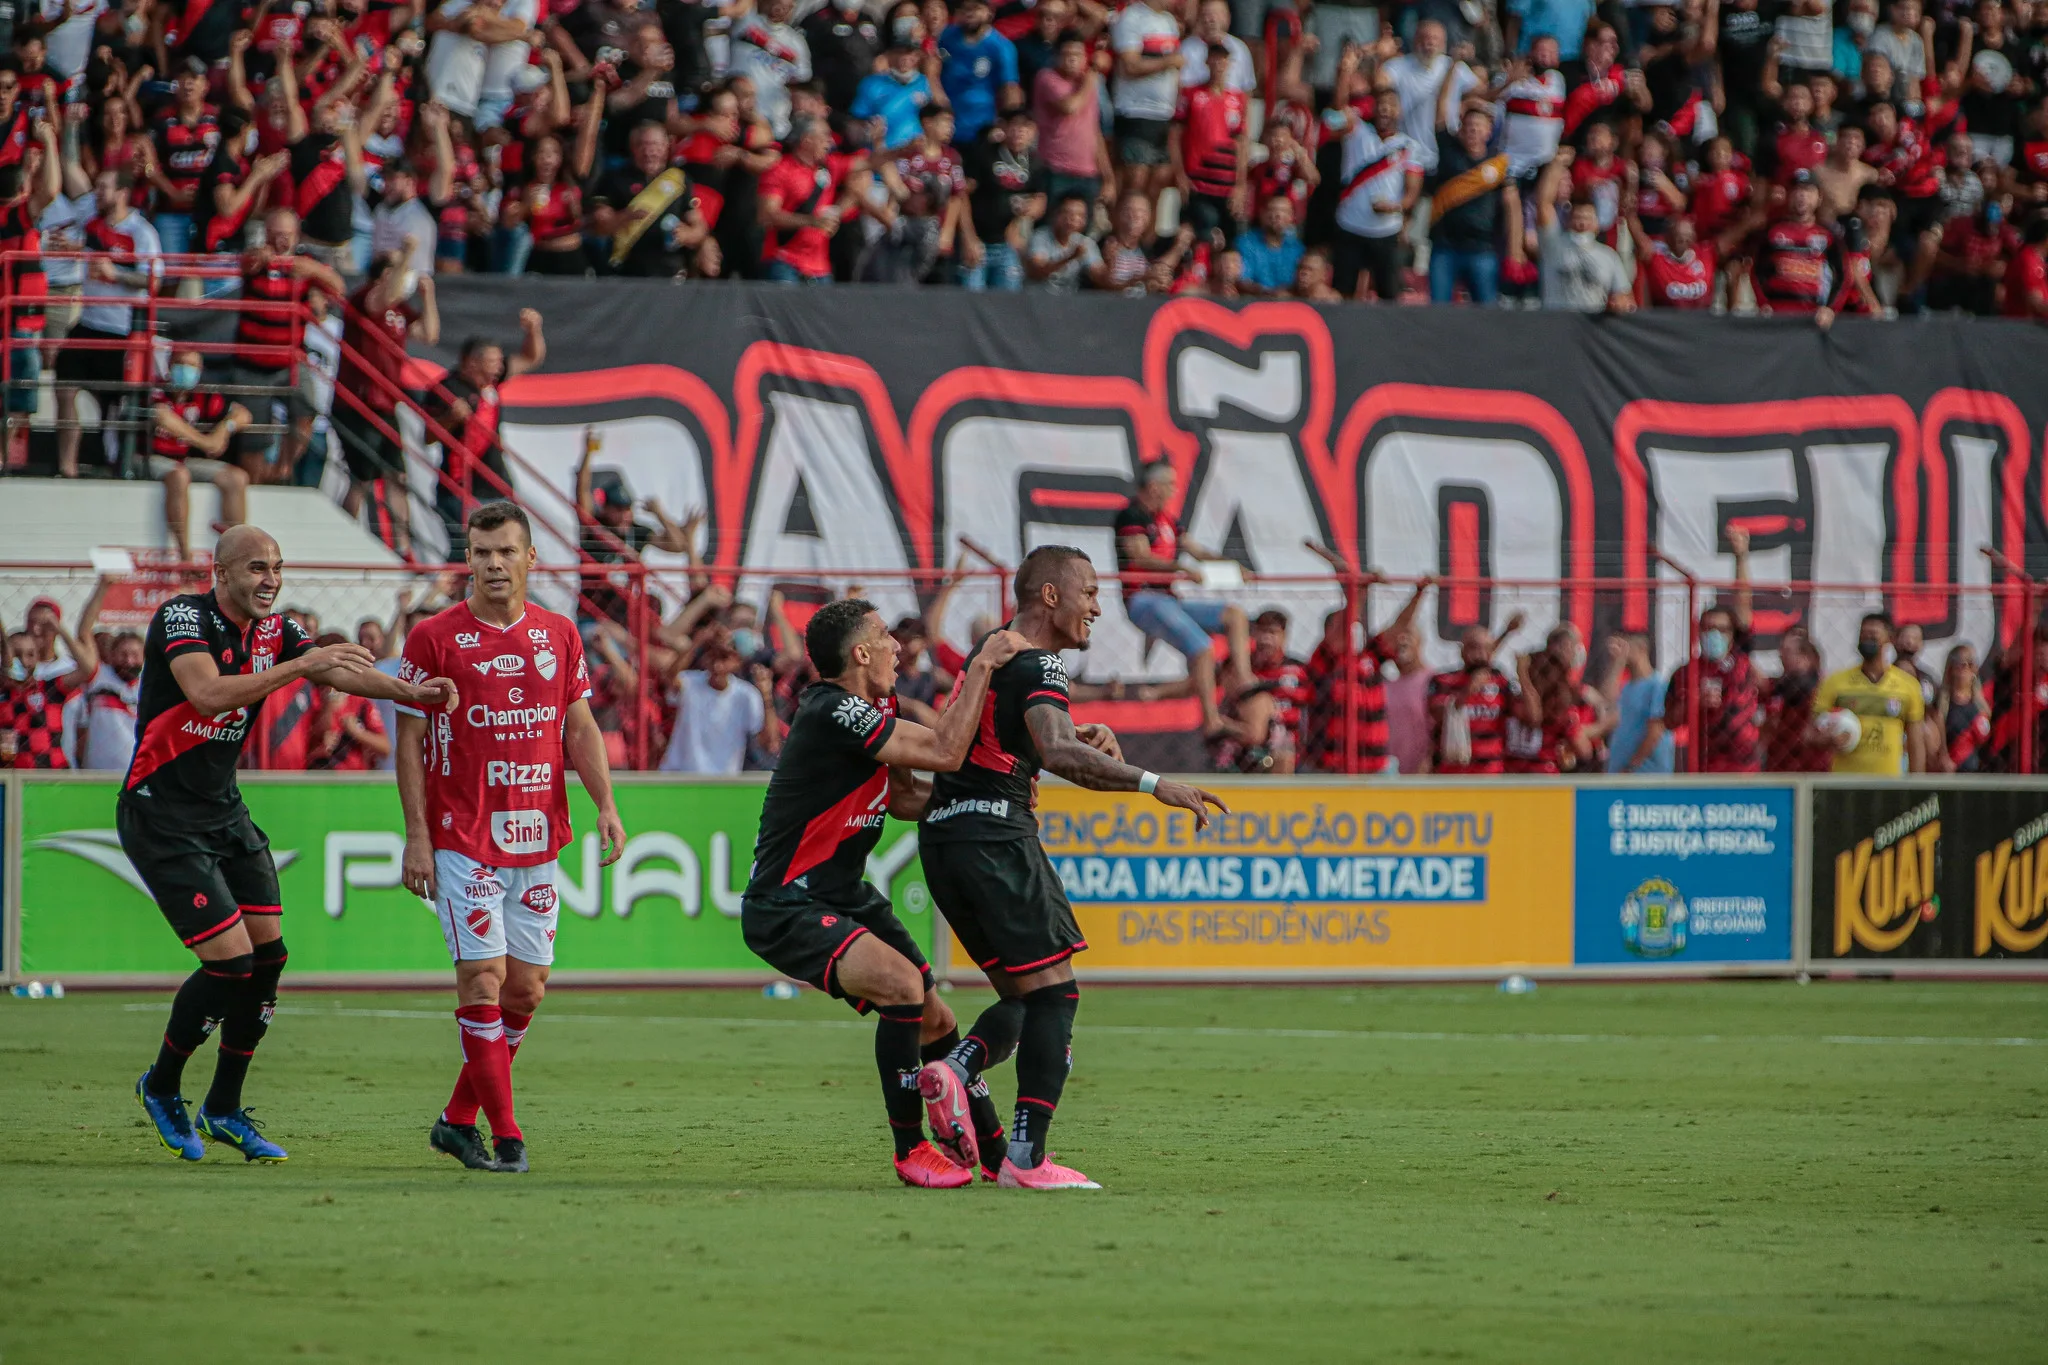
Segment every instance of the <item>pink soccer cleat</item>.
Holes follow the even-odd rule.
[[[1002,1164],[997,1181],[1000,1187],[1009,1188],[1052,1190],[1063,1189],[1101,1189],[1102,1185],[1089,1179],[1081,1172],[1059,1165],[1048,1156],[1037,1167],[1020,1168],[1006,1158]]]
[[[933,1143],[941,1152],[958,1165],[972,1170],[978,1164],[979,1154],[965,1086],[956,1070],[941,1059],[925,1065],[918,1075],[918,1089],[924,1101]]]
[[[944,1189],[957,1188],[971,1184],[974,1178],[973,1170],[954,1163],[929,1141],[919,1143],[906,1157],[896,1160],[894,1169],[904,1184],[916,1187]]]

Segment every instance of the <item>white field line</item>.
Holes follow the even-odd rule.
[[[1677,1043],[1702,1044],[1799,1044],[1817,1042],[1838,1045],[1879,1046],[1972,1046],[2017,1047],[2048,1046],[2048,1038],[2020,1036],[1730,1035],[1699,1035],[1420,1031],[1178,1026],[1083,1025],[1079,1028],[1088,1033],[1136,1036],[1200,1036],[1318,1040],[1354,1040],[1411,1042],[1576,1044]],[[676,1024],[742,1028],[808,1028],[855,1029],[868,1027],[859,1019],[777,1019],[700,1016],[624,1015],[549,1011],[545,1016],[546,1023]],[[318,1008],[281,1006],[276,1013],[291,1016],[373,1018],[446,1022],[453,1012],[443,1011],[342,1007]],[[118,1007],[125,1011],[162,1012],[163,1004],[130,1002]]]

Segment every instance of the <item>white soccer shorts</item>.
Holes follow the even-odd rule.
[[[559,911],[556,862],[511,868],[483,864],[457,851],[435,850],[436,889],[435,907],[451,957],[456,961],[477,960],[508,955],[533,965],[552,966]]]

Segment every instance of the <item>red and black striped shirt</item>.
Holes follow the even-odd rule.
[[[1680,666],[1671,676],[1666,695],[1665,724],[1674,733],[1687,728],[1691,694],[1696,687],[1699,695],[1701,735],[1690,737],[1698,772],[1755,772],[1761,769],[1760,737],[1763,708],[1760,683],[1750,658],[1751,634],[1739,630],[1729,653],[1717,663],[1697,657]]]
[[[1383,669],[1391,651],[1385,636],[1374,637],[1350,664],[1326,643],[1319,644],[1306,665],[1310,691],[1304,749],[1305,766],[1322,772],[1384,772],[1388,757],[1389,737]],[[1347,732],[1347,711],[1355,716],[1356,765],[1347,767],[1352,742]]]
[[[1431,681],[1429,703],[1434,745],[1433,770],[1440,774],[1497,774],[1504,771],[1506,727],[1510,711],[1514,708],[1519,693],[1513,682],[1492,666],[1482,666],[1476,687],[1470,669],[1439,674]],[[1463,708],[1469,737],[1469,754],[1464,762],[1452,762],[1446,754],[1444,726],[1453,707]]]
[[[290,363],[290,352],[297,347],[303,330],[300,310],[312,282],[294,271],[289,257],[265,256],[244,264],[243,279],[244,308],[238,315],[236,341],[242,361],[260,368],[278,368]]]
[[[162,405],[169,408],[188,424],[204,429],[224,419],[230,406],[230,400],[218,392],[196,392],[178,396],[159,391],[152,397],[152,406]],[[183,460],[192,454],[191,448],[181,439],[161,427],[153,427],[151,437],[151,453],[171,459]]]
[[[21,300],[47,298],[47,283],[41,259],[33,254],[41,250],[40,233],[35,216],[25,198],[0,206],[0,253],[32,253],[10,261],[6,282],[12,289],[15,300],[7,312],[11,329],[16,335],[41,333],[44,328],[44,309],[38,305]]]

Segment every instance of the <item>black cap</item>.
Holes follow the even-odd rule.
[[[614,469],[599,469],[592,473],[592,496],[595,504],[601,511],[617,506],[630,507],[634,501],[630,487],[621,471]]]
[[[1793,185],[1813,185],[1817,183],[1811,170],[1802,168],[1795,171],[1789,183]]]

